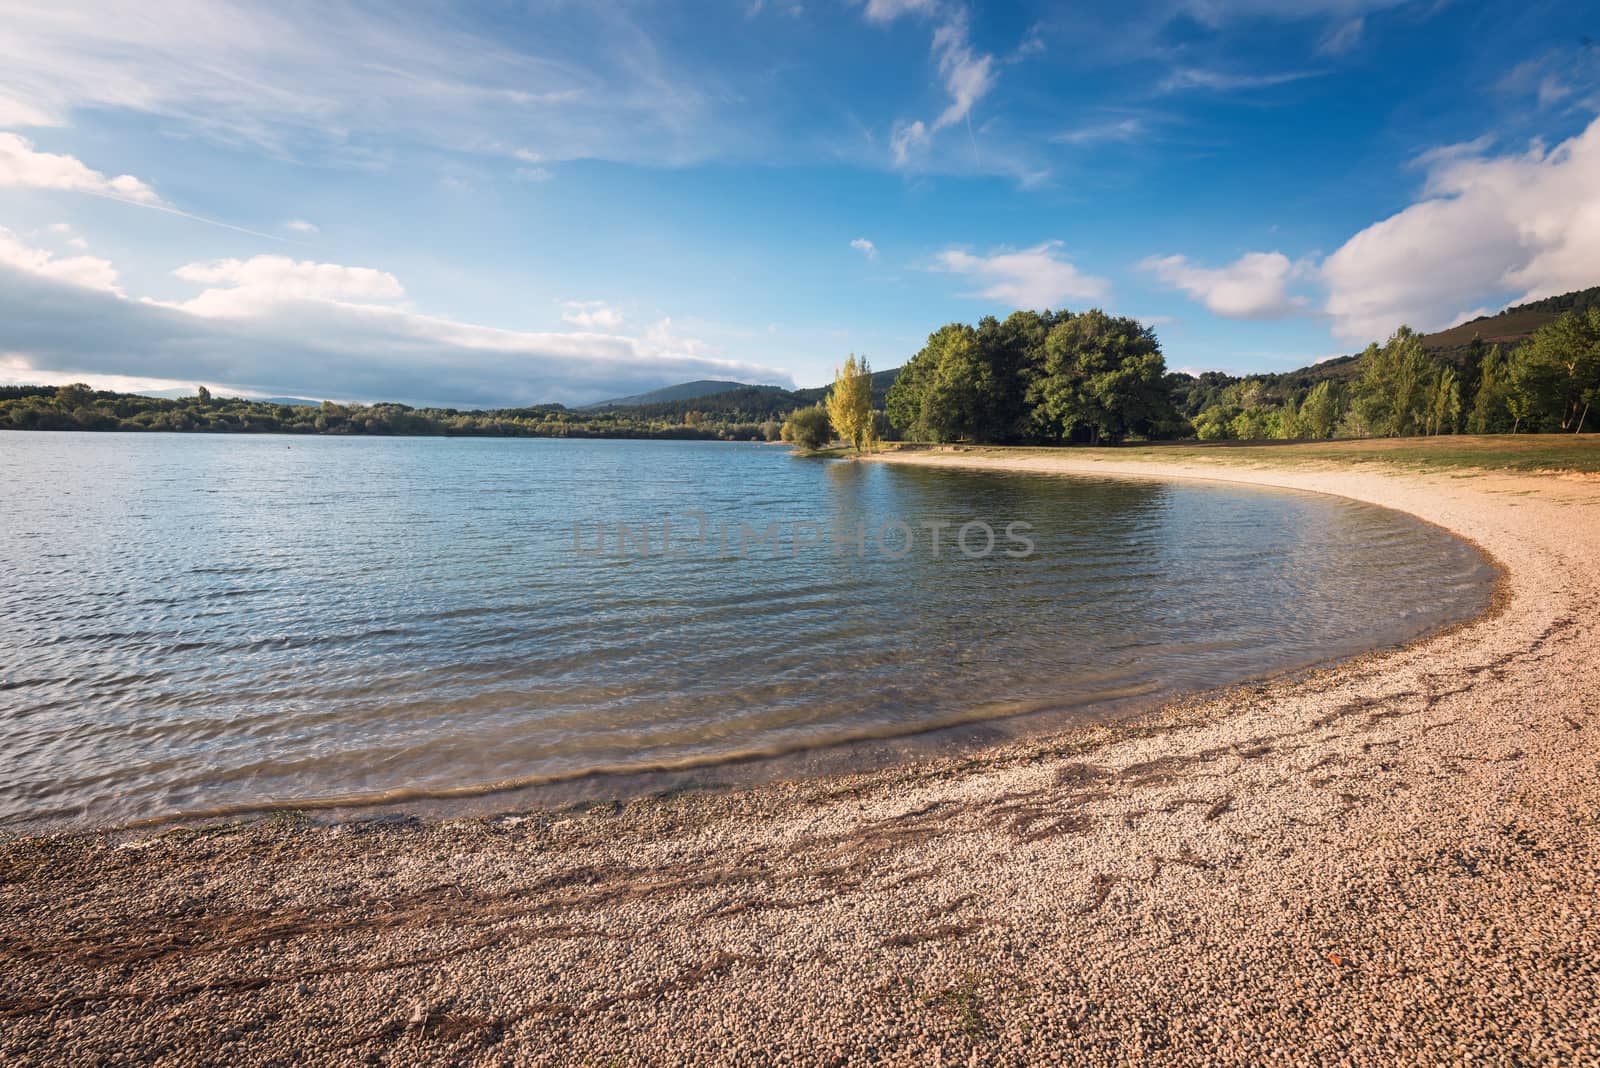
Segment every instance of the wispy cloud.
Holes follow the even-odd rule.
[[[853,239],[850,243],[850,247],[859,251],[865,255],[868,260],[876,260],[878,253],[877,249],[873,242],[863,237]]]
[[[1359,46],[1364,36],[1365,20],[1364,16],[1357,16],[1338,23],[1322,38],[1318,45],[1317,50],[1320,54],[1334,56],[1346,54]]]
[[[562,301],[561,320],[588,330],[598,329],[608,332],[616,332],[622,328],[624,319],[621,312],[603,301]]]
[[[1077,146],[1108,142],[1129,142],[1144,136],[1148,128],[1144,121],[1135,117],[1115,121],[1081,126],[1054,134],[1049,139],[1052,143]]]
[[[320,228],[315,224],[309,221],[301,219],[295,219],[285,223],[286,228],[297,233],[309,235],[314,235],[320,233]]]
[[[1182,67],[1175,70],[1160,83],[1160,88],[1166,92],[1179,92],[1189,90],[1206,90],[1224,92],[1262,89],[1290,83],[1318,76],[1321,71],[1294,71],[1260,74],[1230,72],[1190,67]]]
[[[971,44],[966,9],[958,7],[945,9],[934,3],[915,0],[870,0],[865,11],[869,21],[885,23],[907,13],[941,16],[941,20],[934,30],[930,49],[944,89],[951,101],[932,121],[901,119],[896,121],[890,134],[890,146],[896,166],[906,166],[922,150],[928,147],[934,135],[952,126],[967,122],[976,104],[994,88],[998,77],[995,56],[976,50]],[[976,154],[975,135],[973,145]]]
[[[296,5],[290,9],[239,0],[135,5],[91,0],[71,5],[24,2],[8,5],[0,41],[0,117],[15,125],[65,124],[81,108],[149,114],[190,133],[295,158],[309,155],[363,163],[398,143],[486,153],[511,129],[547,159],[596,158],[676,164],[703,159],[724,145],[738,112],[719,107],[718,72],[674,63],[631,20],[630,12],[608,5],[575,5],[567,23],[608,46],[581,53],[559,47],[531,53],[463,28],[469,21],[411,5]]]
[[[936,0],[867,0],[864,10],[865,17],[869,21],[882,24],[891,22],[903,15],[912,13],[921,14],[929,14],[936,10]]]

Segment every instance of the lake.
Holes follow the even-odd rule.
[[[1477,551],[1428,524],[1371,506],[1307,494],[1217,485],[1058,478],[810,460],[773,446],[701,442],[0,433],[0,823],[13,828],[98,824],[336,798],[390,799],[568,778],[593,771],[691,766],[1033,712],[1066,722],[1153,704],[1165,696],[1310,665],[1414,637],[1487,607],[1493,574]]]

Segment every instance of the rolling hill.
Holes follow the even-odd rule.
[[[597,402],[574,410],[597,410],[639,407],[688,400],[743,389],[766,389],[783,391],[783,386],[751,386],[742,382],[715,380],[698,380],[664,387],[643,393]]]

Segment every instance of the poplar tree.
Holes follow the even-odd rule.
[[[826,399],[826,411],[834,432],[851,444],[858,453],[876,444],[872,405],[870,368],[865,358],[858,359],[852,353],[842,367],[837,369],[834,383]]]

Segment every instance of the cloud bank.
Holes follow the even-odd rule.
[[[790,383],[787,372],[712,354],[702,342],[675,335],[665,319],[641,338],[592,331],[558,332],[513,331],[429,316],[408,308],[400,280],[384,271],[269,256],[186,264],[173,273],[203,289],[191,299],[174,303],[129,298],[121,293],[113,265],[94,256],[56,257],[0,229],[0,321],[6,322],[7,377],[16,381],[65,375],[114,376],[219,384],[248,393],[475,407],[515,406],[555,401],[572,405],[700,377]]]

